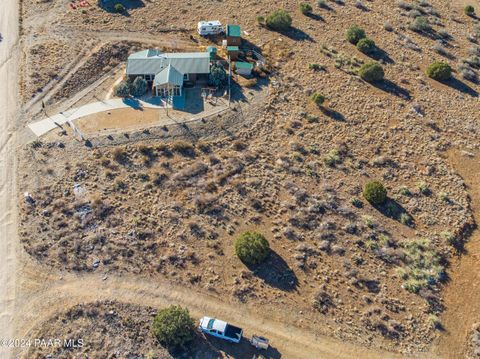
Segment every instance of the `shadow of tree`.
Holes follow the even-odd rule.
[[[387,200],[384,204],[375,206],[373,207],[375,208],[384,215],[388,217],[411,227],[415,227],[414,219],[409,215],[405,208],[404,208],[397,202],[391,198],[387,198]]]
[[[280,352],[274,347],[270,346],[267,350],[259,350],[252,346],[250,342],[247,338],[243,337],[240,343],[231,343],[218,338],[200,333],[197,333],[195,340],[185,351],[173,351],[169,353],[175,358],[183,358],[188,357],[217,359],[224,358],[226,353],[229,358],[250,359],[260,354],[269,359],[280,359],[282,356]]]
[[[385,80],[373,83],[371,84],[379,89],[396,96],[401,98],[405,100],[410,100],[411,98],[410,93],[405,89],[401,87],[389,80],[383,79]]]
[[[456,78],[452,77],[451,79],[443,82],[442,83],[452,88],[461,92],[469,95],[473,97],[478,97],[478,92],[463,82],[459,80]]]
[[[339,112],[329,108],[321,107],[320,108],[320,109],[325,116],[329,117],[334,120],[342,122],[346,120],[344,116]]]
[[[296,289],[298,285],[298,280],[294,272],[288,265],[285,260],[274,251],[272,250],[267,260],[262,264],[255,266],[249,266],[249,269],[258,277],[264,280],[270,286],[286,291],[292,291]]]
[[[144,109],[142,105],[139,100],[134,98],[127,97],[122,99],[122,102],[133,109],[143,111]]]
[[[307,17],[313,20],[325,22],[324,18],[321,15],[313,13],[310,13],[306,14]]]
[[[288,29],[289,30],[279,32],[283,35],[293,40],[298,41],[307,41],[315,43],[316,42],[309,34],[298,28],[292,27]]]
[[[375,47],[375,50],[370,54],[368,54],[368,56],[377,61],[381,61],[387,64],[393,64],[395,63],[393,59],[389,56],[387,52],[382,49],[378,47]]]
[[[145,7],[144,1],[142,0],[98,0],[97,2],[100,7],[106,11],[112,13],[116,13],[117,11],[115,9],[115,5],[120,4],[124,7],[125,11],[119,14],[121,14],[125,16],[129,16],[129,15],[128,11],[134,9]]]
[[[325,2],[319,5],[320,8],[328,11],[335,12],[335,9],[330,6]]]

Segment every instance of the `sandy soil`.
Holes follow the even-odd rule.
[[[7,0],[2,3],[2,10],[0,14],[0,32],[3,38],[0,46],[0,103],[0,229],[0,338],[11,338],[13,330],[13,322],[15,294],[15,272],[16,262],[15,258],[16,238],[16,212],[13,198],[16,191],[14,158],[15,138],[14,130],[17,124],[17,85],[19,45],[18,18],[18,0]],[[9,358],[9,348],[0,346],[0,357]]]

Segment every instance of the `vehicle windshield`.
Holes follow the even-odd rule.
[[[214,319],[210,319],[207,325],[207,329],[212,329],[214,321],[216,320]]]

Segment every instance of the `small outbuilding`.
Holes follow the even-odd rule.
[[[240,46],[241,44],[241,29],[239,25],[235,25],[227,24],[226,28],[227,46]]]
[[[227,46],[227,50],[228,56],[229,56],[231,60],[237,60],[239,56],[239,47],[237,46]]]
[[[253,66],[254,65],[248,62],[243,62],[237,61],[235,64],[235,66],[237,74],[244,76],[249,76],[252,74]]]

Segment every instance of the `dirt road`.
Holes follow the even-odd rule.
[[[444,291],[444,303],[446,310],[441,319],[445,329],[444,334],[440,337],[437,345],[434,349],[436,356],[443,359],[455,359],[464,357],[465,344],[467,340],[467,336],[474,323],[480,322],[480,273],[478,269],[480,265],[480,230],[476,228],[465,247],[465,252],[461,257],[457,258],[452,262],[449,272],[450,281]],[[477,224],[480,223],[480,171],[479,152],[476,157],[466,156],[458,151],[451,151],[449,158],[451,165],[463,178],[469,191],[472,201],[472,206]]]
[[[78,303],[85,303],[97,300],[116,300],[127,303],[157,307],[162,307],[172,304],[178,304],[188,307],[193,316],[198,317],[207,314],[214,315],[243,327],[246,331],[246,337],[254,333],[268,336],[274,346],[284,358],[307,358],[330,359],[363,358],[376,359],[402,358],[402,356],[378,350],[372,350],[324,336],[316,335],[310,331],[304,330],[287,323],[294,322],[286,317],[287,313],[279,313],[272,309],[269,313],[259,313],[255,308],[248,305],[239,305],[228,303],[208,294],[197,292],[165,282],[134,277],[109,277],[105,279],[102,275],[91,274],[83,275],[64,274],[61,279],[45,278],[43,289],[30,298],[29,302],[24,302],[25,310],[19,309],[23,314],[19,327],[24,329],[16,335],[25,338],[33,338],[43,322],[58,312],[65,310]]]
[[[14,160],[15,128],[17,124],[17,115],[18,107],[17,92],[19,40],[19,23],[18,19],[19,9],[17,0],[4,0],[0,6],[0,33],[2,37],[0,44],[0,169],[0,338],[8,338],[12,337],[13,309],[15,298],[15,282],[16,214],[14,202],[15,182],[14,176],[15,170]],[[0,347],[0,358],[9,358],[7,348]]]

